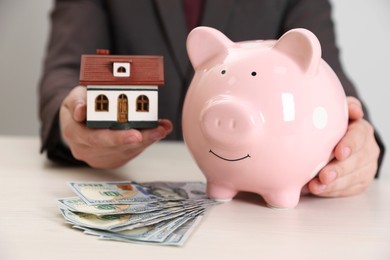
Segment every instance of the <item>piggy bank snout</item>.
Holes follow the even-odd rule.
[[[254,110],[249,106],[243,102],[237,101],[215,100],[209,103],[202,111],[201,116],[201,128],[205,137],[211,145],[227,147],[232,146],[246,145],[252,141],[260,125],[259,120],[256,120]]]

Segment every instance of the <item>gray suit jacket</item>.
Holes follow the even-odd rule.
[[[182,139],[181,126],[181,112],[184,96],[193,74],[192,68],[187,57],[185,41],[188,33],[181,0],[113,0],[105,1],[91,0],[65,1],[57,0],[51,15],[52,25],[40,88],[40,117],[42,124],[41,134],[42,140],[42,150],[47,150],[49,158],[66,162],[75,162],[67,148],[61,145],[58,124],[58,113],[61,102],[73,87],[78,85],[80,57],[83,54],[93,53],[100,48],[110,49],[112,54],[145,55],[164,55],[165,79],[165,86],[159,89],[159,118],[169,118],[174,123],[174,130],[167,139]],[[323,57],[336,72],[344,87],[347,95],[357,96],[356,90],[343,72],[339,59],[339,52],[336,46],[333,23],[331,19],[331,7],[328,0],[205,0],[203,15],[200,24],[213,27],[221,31],[234,41],[257,39],[276,39],[288,30],[299,27],[311,30],[321,41]],[[384,148],[378,137],[378,143]]]

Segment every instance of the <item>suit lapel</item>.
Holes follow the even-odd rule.
[[[160,16],[161,24],[164,33],[167,39],[169,47],[175,61],[177,68],[182,76],[185,77],[186,72],[189,65],[186,49],[186,38],[188,33],[186,26],[186,22],[182,5],[181,0],[155,0],[157,10]]]
[[[232,12],[233,7],[234,9],[234,4],[236,0],[211,0],[207,1],[207,0],[205,2],[203,17],[201,23],[202,24],[212,27],[221,31],[224,32],[228,23],[228,19]]]

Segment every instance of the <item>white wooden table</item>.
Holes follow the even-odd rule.
[[[39,154],[39,139],[34,137],[0,136],[0,200],[0,259],[151,259],[371,259],[390,259],[390,166],[388,158],[382,169],[381,177],[363,194],[348,198],[326,199],[308,196],[302,198],[297,208],[290,210],[275,210],[267,208],[259,196],[252,194],[241,194],[231,202],[216,206],[207,213],[198,227],[183,247],[172,247],[135,244],[100,240],[93,236],[88,236],[66,224],[57,206],[56,198],[72,196],[73,192],[67,187],[67,182],[72,180],[83,181],[131,180],[140,181],[205,181],[203,176],[191,158],[183,143],[161,142],[149,148],[140,156],[122,168],[110,171],[85,168],[63,167],[48,162],[44,156]]]

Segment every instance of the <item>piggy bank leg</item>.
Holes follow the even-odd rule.
[[[282,191],[277,191],[267,194],[263,195],[263,197],[266,202],[268,207],[272,208],[287,209],[296,207],[299,201],[301,192],[301,188],[296,190]]]
[[[231,200],[238,192],[237,189],[235,189],[231,187],[223,186],[224,185],[208,182],[207,185],[207,194],[209,198],[219,201],[223,202],[227,202]]]

